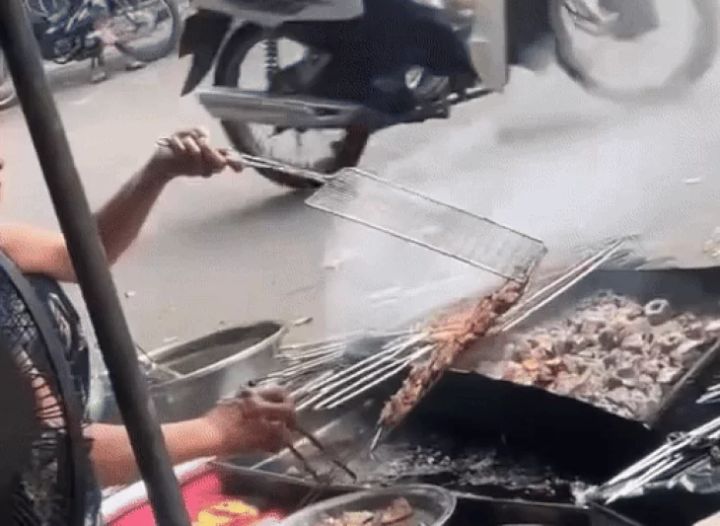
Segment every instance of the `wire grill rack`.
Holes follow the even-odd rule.
[[[546,247],[541,241],[485,218],[426,196],[358,169],[351,168],[343,170],[330,179],[306,201],[309,206],[364,225],[514,281],[524,282],[546,252]]]

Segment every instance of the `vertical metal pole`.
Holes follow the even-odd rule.
[[[38,47],[21,0],[0,0],[0,42],[5,54],[54,206],[65,237],[82,292],[85,299],[140,471],[146,483],[157,524],[161,526],[191,526],[189,520],[145,381],[140,371],[132,339],[108,268],[107,259],[76,168],[65,133],[46,80]]]

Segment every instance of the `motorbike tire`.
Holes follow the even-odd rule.
[[[550,11],[550,22],[555,35],[556,55],[559,64],[566,73],[588,91],[606,98],[624,101],[662,97],[672,95],[699,80],[705,75],[715,62],[718,45],[718,6],[716,0],[682,0],[692,3],[697,11],[699,22],[692,46],[684,60],[661,86],[643,89],[632,89],[626,90],[609,88],[593,77],[586,66],[575,55],[569,33],[562,19],[565,0],[551,0]]]
[[[13,82],[2,52],[0,50],[0,111],[12,106],[17,102],[16,91]]]
[[[237,29],[222,49],[215,71],[215,86],[237,87],[240,80],[240,67],[251,49],[266,38],[264,30],[258,26],[247,24]],[[362,155],[371,132],[362,127],[347,128],[345,137],[337,146],[335,155],[329,164],[321,169],[317,167],[309,167],[330,174],[346,167],[355,166]],[[255,139],[247,123],[240,121],[221,120],[221,124],[226,134],[236,149],[249,155],[268,156]],[[279,185],[295,189],[306,189],[317,188],[320,184],[316,181],[270,169],[256,169],[262,176]]]
[[[121,53],[133,59],[143,62],[152,62],[163,58],[173,52],[176,48],[180,39],[182,24],[182,19],[178,5],[176,0],[157,0],[166,6],[171,20],[172,28],[170,37],[154,45],[144,46],[136,49],[119,41],[115,46]]]

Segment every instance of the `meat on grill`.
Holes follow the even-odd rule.
[[[408,501],[404,498],[397,498],[387,508],[374,511],[359,511],[345,512],[339,517],[327,517],[320,522],[315,526],[409,526],[414,513],[412,508]]]
[[[468,347],[492,328],[496,320],[510,309],[520,299],[525,285],[514,282],[507,282],[499,290],[483,298],[471,308],[453,317],[452,321],[444,320],[443,325],[451,325],[453,329],[439,333],[436,347],[427,361],[413,366],[402,386],[386,403],[380,415],[380,426],[393,427],[402,421],[423,396]]]

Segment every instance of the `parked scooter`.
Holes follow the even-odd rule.
[[[592,92],[615,98],[662,95],[690,85],[707,71],[715,59],[717,35],[717,0],[392,0],[194,0],[198,12],[188,19],[181,42],[181,55],[193,54],[193,62],[182,94],[194,91],[214,65],[213,87],[198,90],[201,103],[219,119],[236,149],[328,173],[357,164],[371,132],[393,125],[447,117],[453,105],[502,89],[509,80],[508,66],[521,64],[545,43],[553,44],[558,63],[574,80]],[[661,53],[651,37],[673,28],[659,43],[671,43],[674,53],[663,55],[658,69],[666,70],[660,78],[641,83],[641,70]],[[317,183],[265,168],[261,173],[277,183],[300,188]],[[626,46],[611,56],[609,72],[597,67],[612,45]],[[630,51],[645,50],[631,65],[618,66]],[[668,7],[682,12],[663,18]],[[615,82],[630,74],[630,84]]]
[[[180,36],[181,20],[176,0],[24,0],[44,60],[61,64],[88,59],[99,60],[104,45],[103,34],[112,34],[114,47],[131,59],[143,62],[150,62],[166,56],[175,49]],[[0,109],[12,104],[16,98],[5,60],[0,49]]]

